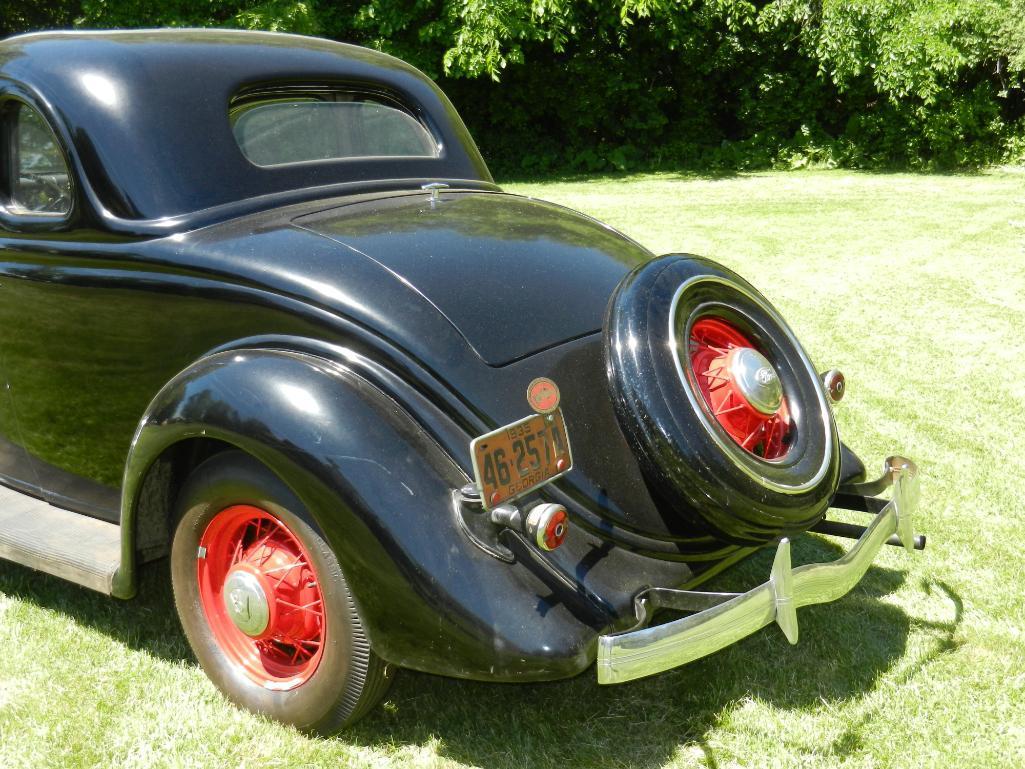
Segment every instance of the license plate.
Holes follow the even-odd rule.
[[[548,415],[535,414],[474,439],[470,444],[476,483],[481,492],[484,508],[489,510],[497,505],[527,494],[571,469],[572,460],[567,432],[561,408]]]

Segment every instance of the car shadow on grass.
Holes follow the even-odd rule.
[[[452,760],[485,767],[576,767],[617,766],[660,767],[675,758],[712,767],[721,763],[705,737],[740,703],[753,700],[791,711],[815,711],[862,697],[873,690],[879,678],[901,664],[900,680],[912,678],[930,658],[951,651],[960,617],[960,599],[947,587],[933,582],[930,588],[946,593],[956,609],[954,621],[930,628],[937,634],[932,648],[905,668],[903,660],[911,627],[923,624],[880,599],[904,586],[906,575],[902,571],[875,566],[849,595],[834,604],[806,607],[799,611],[801,641],[792,647],[777,628],[771,626],[731,647],[679,669],[623,685],[607,687],[597,685],[593,669],[572,680],[545,684],[489,684],[454,680],[408,672],[399,676],[384,706],[340,739],[368,745],[433,745],[434,750]],[[765,549],[707,586],[711,590],[742,591],[766,580],[774,553]],[[793,547],[794,564],[835,560],[845,549],[819,537],[799,537]],[[843,757],[859,750],[860,734],[853,724],[833,743],[820,749]]]
[[[16,564],[0,561],[0,593],[61,613],[77,623],[87,626],[130,648],[142,650],[158,658],[173,662],[196,662],[182,631],[175,612],[167,561],[163,559],[141,567],[138,595],[132,600],[122,601]]]
[[[949,623],[923,623],[880,599],[902,587],[907,577],[902,571],[874,566],[852,592],[837,603],[803,608],[799,613],[801,641],[794,647],[772,626],[718,653],[657,676],[617,686],[598,686],[592,669],[571,680],[539,684],[500,684],[457,680],[402,670],[384,703],[359,724],[333,739],[344,743],[392,752],[398,747],[427,748],[450,760],[489,768],[510,767],[661,766],[679,756],[713,767],[721,764],[706,735],[745,702],[763,702],[789,711],[814,711],[859,698],[873,690],[879,677],[897,669],[898,681],[911,680],[930,659],[956,649],[955,633],[961,619],[961,599],[943,582],[923,582],[922,592],[941,592],[955,607],[955,618]],[[0,564],[0,592],[58,611],[123,643],[167,660],[195,662],[174,612],[165,561],[142,568],[139,597],[123,603],[12,564]],[[765,580],[773,555],[766,549],[708,584],[711,590],[744,590]],[[819,537],[800,537],[794,544],[794,564],[835,560],[843,549]],[[861,721],[849,724],[833,742],[816,750],[843,757],[861,749]],[[904,658],[911,628],[932,633],[932,645],[909,664]],[[861,718],[873,717],[871,707]]]

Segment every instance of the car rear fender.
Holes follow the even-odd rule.
[[[577,673],[593,659],[596,633],[563,605],[547,613],[544,634],[536,633],[537,596],[553,590],[530,570],[497,560],[476,547],[460,530],[452,491],[469,481],[464,471],[398,402],[347,365],[305,353],[278,349],[238,349],[212,353],[177,376],[162,389],[139,424],[126,469],[122,517],[123,565],[117,579],[126,590],[134,587],[140,493],[148,470],[164,452],[179,442],[202,437],[222,441],[249,453],[278,475],[300,499],[335,551],[357,600],[375,649],[388,662],[454,676],[542,679]]]

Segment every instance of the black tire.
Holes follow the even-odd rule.
[[[372,650],[353,598],[336,557],[300,502],[279,479],[251,457],[239,451],[228,451],[211,457],[192,472],[179,495],[170,563],[175,602],[184,631],[204,671],[229,699],[243,707],[310,732],[327,735],[346,727],[364,716],[385,694],[391,681],[390,669]],[[201,597],[199,555],[200,542],[212,520],[224,511],[248,505],[272,515],[303,547],[323,599],[324,649],[307,680],[291,688],[279,691],[262,684],[234,660],[229,645],[219,641]]]
[[[653,260],[633,270],[619,285],[611,298],[605,325],[605,349],[611,398],[620,424],[657,498],[693,525],[728,543],[759,544],[808,528],[823,516],[837,487],[840,467],[839,442],[832,413],[815,369],[783,319],[761,294],[735,273],[705,258],[674,255]],[[741,331],[768,360],[778,375],[790,413],[792,429],[786,453],[767,461],[740,447],[719,424],[698,388],[688,352],[691,325],[703,317],[717,317]]]

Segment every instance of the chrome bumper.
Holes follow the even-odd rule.
[[[918,503],[918,477],[914,462],[901,458],[891,458],[886,464],[884,477],[870,485],[874,492],[892,483],[893,495],[848,553],[834,562],[791,567],[790,544],[786,538],[779,543],[768,581],[743,594],[710,593],[652,588],[639,594],[634,600],[639,628],[598,637],[597,675],[599,684],[619,683],[650,675],[685,664],[728,646],[776,621],[792,645],[798,641],[797,607],[837,600],[851,590],[864,575],[881,547],[894,533],[908,552],[913,549],[915,541],[912,525],[912,514]],[[656,609],[665,607],[698,612],[687,617],[652,627],[645,627]]]

